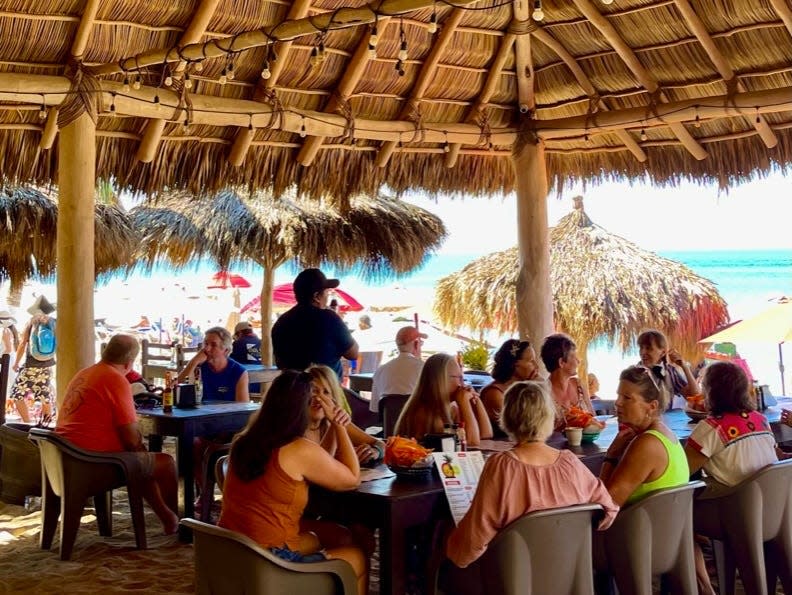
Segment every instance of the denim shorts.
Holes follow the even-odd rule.
[[[269,550],[276,556],[287,561],[299,563],[306,563],[326,561],[327,560],[326,556],[322,551],[311,554],[304,554],[292,550],[287,547],[279,548],[274,547]]]

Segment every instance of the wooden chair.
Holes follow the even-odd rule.
[[[592,548],[592,532],[594,517],[600,515],[602,507],[596,504],[585,504],[532,512],[514,521],[501,530],[478,560],[465,569],[460,569],[447,560],[437,575],[440,582],[434,585],[436,593],[452,593],[460,595],[498,594],[503,595],[541,595],[551,593],[561,595],[590,595],[593,591]]]
[[[369,410],[369,401],[363,398],[356,392],[350,389],[344,388],[344,392],[351,409],[351,415],[353,423],[363,430],[369,427],[379,425],[379,417],[377,413]]]
[[[215,467],[215,477],[217,485],[221,492],[222,492],[228,470],[229,462],[229,455],[223,455],[216,460]]]
[[[146,381],[152,382],[156,379],[164,379],[167,371],[174,371],[178,365],[178,350],[176,346],[166,343],[154,343],[146,339],[141,340],[141,374]]]
[[[42,526],[40,538],[40,549],[47,549],[51,547],[56,526],[60,516],[60,560],[70,560],[86,499],[90,497],[94,499],[99,535],[112,536],[112,490],[123,486],[127,488],[137,548],[142,550],[147,548],[141,484],[145,479],[138,453],[128,452],[98,453],[79,448],[52,431],[41,428],[30,428],[29,439],[38,444],[41,457],[42,489]]]
[[[247,536],[193,519],[185,518],[180,521],[181,525],[192,530],[194,542],[194,556],[196,591],[197,595],[212,595],[222,593],[238,593],[248,595],[269,595],[275,593],[309,593],[313,595],[332,595],[341,594],[354,595],[357,591],[355,574],[351,566],[343,560],[334,560],[306,563],[289,562],[276,556],[267,549],[261,547]]]
[[[735,572],[738,568],[746,593],[762,595],[775,592],[776,581],[780,577],[785,593],[792,593],[792,459],[768,465],[729,491],[715,498],[698,498],[694,503],[694,530],[698,533],[712,538],[721,594],[732,595],[735,591]]]
[[[0,357],[0,424],[5,423],[6,415],[6,404],[8,387],[10,370],[10,354],[5,354]]]

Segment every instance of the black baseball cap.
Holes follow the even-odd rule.
[[[331,288],[337,288],[340,283],[339,279],[328,279],[320,269],[314,268],[308,268],[298,274],[293,283],[293,291],[298,302],[302,302],[311,301],[315,293]]]

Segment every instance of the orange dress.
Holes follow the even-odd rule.
[[[308,484],[303,480],[294,480],[282,469],[279,463],[280,449],[276,449],[272,454],[263,474],[249,482],[244,482],[237,477],[230,464],[223,492],[222,509],[218,525],[243,534],[249,537],[265,548],[281,548],[286,547],[294,551],[299,551],[299,523],[308,500]]]

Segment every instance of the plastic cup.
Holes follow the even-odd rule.
[[[565,433],[567,441],[570,446],[577,446],[581,445],[583,428],[578,427],[569,427],[565,429]]]

